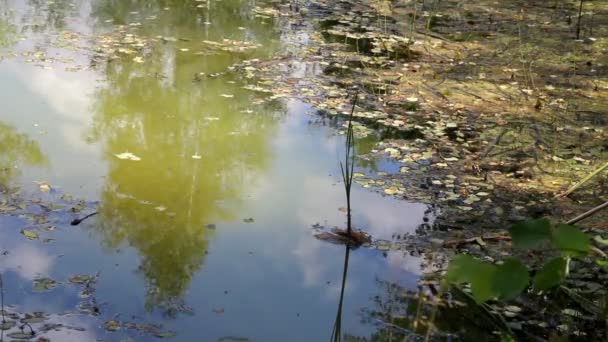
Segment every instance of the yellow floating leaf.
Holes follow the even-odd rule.
[[[39,237],[38,233],[32,230],[25,230],[25,229],[20,232],[24,235],[24,236],[30,240],[35,240],[39,238]]]

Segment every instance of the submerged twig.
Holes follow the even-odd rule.
[[[606,208],[608,208],[608,202],[606,202],[594,208],[593,208],[586,212],[566,222],[567,224],[572,225],[595,214],[596,213]]]
[[[75,219],[71,221],[71,225],[74,226],[78,225],[84,221],[85,220],[97,214],[98,214],[98,212],[94,212],[92,213],[87,215],[79,219]]]
[[[498,145],[499,145],[501,140],[505,134],[510,130],[506,128],[503,128],[503,129],[498,135],[494,141],[494,142],[489,145],[484,152],[481,158],[482,159],[486,158],[491,151]]]
[[[602,166],[591,173],[578,183],[573,186],[566,191],[566,192],[556,195],[555,198],[563,197],[567,196],[576,190],[591,179],[606,169],[608,169],[608,162]]]

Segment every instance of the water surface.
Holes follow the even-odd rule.
[[[0,250],[7,252],[0,264],[7,302],[20,312],[42,311],[56,316],[51,319],[81,327],[86,331],[64,329],[46,334],[61,341],[147,339],[156,337],[124,328],[108,333],[102,323],[114,319],[122,322],[163,323],[163,329],[177,332],[173,340],[228,340],[235,337],[258,341],[322,341],[330,338],[338,305],[344,261],[344,248],[314,239],[312,226],[317,223],[327,227],[344,226],[344,195],[337,162],[343,156],[344,140],[331,125],[315,115],[307,104],[243,89],[257,84],[255,78],[231,72],[230,66],[248,59],[263,58],[290,48],[287,42],[299,33],[286,30],[285,19],[259,16],[268,3],[257,1],[116,1],[105,0],[55,1],[0,0],[0,169],[0,184],[3,188],[19,186],[28,194],[59,199],[64,194],[88,200],[100,213],[77,227],[69,226],[69,218],[51,213],[47,217],[57,230],[47,231],[37,224],[42,239],[31,241],[18,232],[33,224],[24,217],[0,216]],[[350,252],[348,280],[345,289],[342,331],[353,336],[369,337],[378,326],[362,322],[362,312],[383,290],[382,281],[414,288],[420,271],[419,260],[403,251],[384,252],[361,247]],[[401,202],[356,186],[353,193],[354,223],[378,239],[392,239],[397,234],[411,232],[423,222],[424,205]],[[66,281],[73,274],[98,274],[95,296],[100,308],[99,317],[78,313],[80,289]],[[62,282],[48,292],[35,292],[31,283],[42,276]],[[40,194],[35,181],[51,184],[51,194]],[[379,166],[362,164],[364,173]]]

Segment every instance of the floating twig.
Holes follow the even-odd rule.
[[[87,215],[79,219],[75,219],[71,221],[71,225],[74,226],[78,225],[84,221],[85,220],[97,214],[98,214],[98,212],[94,212],[92,213]]]

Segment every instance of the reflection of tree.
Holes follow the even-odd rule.
[[[356,155],[360,156],[365,155],[372,152],[378,141],[378,139],[375,135],[371,134],[365,137],[356,139],[355,144]],[[360,168],[368,169],[375,172],[380,171],[377,163],[377,159],[373,158],[358,158],[356,161],[356,166]]]
[[[16,133],[14,127],[5,124],[0,122],[0,188],[7,187],[12,180],[19,174],[18,164],[42,165],[47,162],[37,143],[29,138],[24,134],[20,134]]]
[[[24,16],[25,20],[30,21],[34,19],[35,23],[27,22],[22,23],[26,26],[30,26],[32,31],[38,33],[47,31],[48,29],[61,30],[66,28],[66,18],[77,15],[78,11],[77,2],[65,0],[56,0],[52,1],[40,0],[28,0],[29,5],[28,7],[32,12]]]
[[[116,25],[123,25],[135,22],[141,22],[140,34],[151,36],[160,35],[191,39],[201,38],[212,40],[217,40],[225,38],[257,41],[264,44],[267,50],[278,40],[278,31],[274,32],[272,26],[260,20],[251,20],[253,16],[252,11],[255,6],[260,4],[255,0],[235,0],[225,1],[211,0],[204,2],[173,0],[100,0],[93,5],[93,15],[101,21],[110,21]],[[246,26],[246,30],[238,29]],[[155,18],[152,20],[145,19],[151,17]]]
[[[110,168],[102,195],[99,229],[109,246],[116,247],[126,241],[138,250],[142,258],[140,269],[150,287],[147,299],[148,308],[179,302],[188,287],[193,275],[201,266],[208,247],[209,231],[204,225],[214,222],[234,220],[241,217],[239,213],[245,192],[254,181],[255,177],[269,166],[268,140],[274,129],[274,113],[282,112],[270,104],[254,106],[252,94],[236,82],[229,82],[224,78],[206,78],[193,83],[193,75],[197,73],[224,70],[237,57],[199,56],[181,53],[173,44],[160,44],[146,55],[146,63],[138,64],[129,59],[109,63],[105,70],[107,84],[96,93],[96,115],[92,134],[95,139],[103,142],[108,155]],[[113,156],[126,150],[142,158],[138,161],[122,160]],[[171,31],[178,25],[187,25],[189,21],[184,19],[183,23],[173,22],[165,27],[141,28],[145,30]],[[165,6],[161,2],[145,1],[146,6]],[[135,2],[115,2],[122,10],[127,11],[122,4]]]
[[[4,48],[8,47],[13,44],[15,40],[16,28],[12,21],[10,9],[8,5],[5,0],[0,0],[0,48]]]

